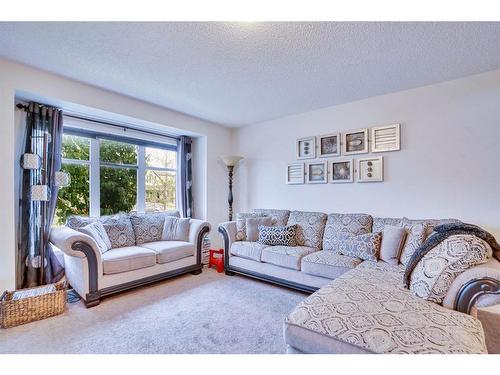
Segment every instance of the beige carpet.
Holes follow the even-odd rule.
[[[236,353],[285,353],[282,331],[283,320],[287,313],[304,298],[305,294],[241,276],[230,277],[205,268],[199,276],[187,275],[123,293],[104,299],[99,306],[87,310],[81,302],[71,304],[63,315],[5,330],[0,329],[0,353]]]

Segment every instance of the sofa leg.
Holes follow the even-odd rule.
[[[200,269],[190,272],[194,275],[198,275],[202,273],[202,270]]]
[[[234,272],[227,270],[226,269],[225,274],[228,276],[234,276],[235,274]]]
[[[87,293],[85,300],[83,301],[87,309],[88,308],[94,307],[100,304],[100,295],[97,293],[89,293],[88,295]]]

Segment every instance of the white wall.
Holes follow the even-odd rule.
[[[241,128],[233,134],[236,151],[246,158],[236,173],[237,202],[239,211],[257,207],[314,210],[325,212],[363,212],[381,216],[406,216],[412,218],[437,218],[454,217],[483,226],[500,240],[500,69],[491,72],[430,86],[409,90],[309,112]],[[392,123],[402,123],[402,151],[383,153],[385,160],[385,183],[366,183],[290,186],[285,184],[286,164],[295,161],[295,140],[300,137],[325,134]]]
[[[0,59],[0,161],[0,205],[1,209],[0,222],[0,290],[13,289],[15,282],[15,268],[17,192],[18,184],[15,177],[19,166],[17,151],[20,145],[22,133],[15,125],[15,96],[20,96],[38,99],[48,104],[54,104],[79,112],[93,112],[100,117],[107,117],[121,121],[139,123],[145,126],[195,136],[194,151],[195,168],[193,172],[195,209],[195,216],[209,221],[213,225],[226,220],[227,210],[226,173],[216,160],[220,154],[229,154],[231,131],[227,128],[127,97],[9,61]],[[211,239],[215,246],[221,243],[214,226],[211,234]]]

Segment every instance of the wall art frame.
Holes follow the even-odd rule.
[[[398,151],[401,149],[400,128],[400,124],[392,124],[370,128],[371,134],[370,133],[371,143],[371,152],[375,153],[382,152]]]
[[[286,182],[286,184],[291,185],[295,185],[304,184],[305,182],[305,174],[304,167],[305,169],[304,163],[291,163],[287,165]]]
[[[310,162],[306,164],[306,179],[308,184],[324,184],[328,182],[328,162],[324,161],[318,161],[316,162]]]
[[[362,158],[357,160],[357,181],[362,183],[369,182],[380,182],[384,181],[384,161],[383,156],[375,156],[371,157]]]
[[[342,133],[342,154],[347,155],[364,154],[369,152],[368,128],[365,128],[356,130]]]
[[[340,156],[341,152],[341,148],[340,133],[334,133],[330,134],[322,135],[317,137],[318,141],[318,157],[323,158]]]
[[[331,161],[330,168],[330,183],[334,184],[343,183],[354,183],[354,159],[340,159],[338,160]]]
[[[308,137],[300,138],[296,140],[296,156],[297,160],[310,159],[316,159],[316,136],[311,136],[313,137]]]

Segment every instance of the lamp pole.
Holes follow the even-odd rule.
[[[234,166],[228,166],[228,175],[229,179],[228,181],[229,185],[228,202],[229,207],[228,210],[228,215],[229,221],[232,221],[233,215],[233,207],[232,209],[233,201],[233,194],[232,190],[233,180],[233,174]]]

